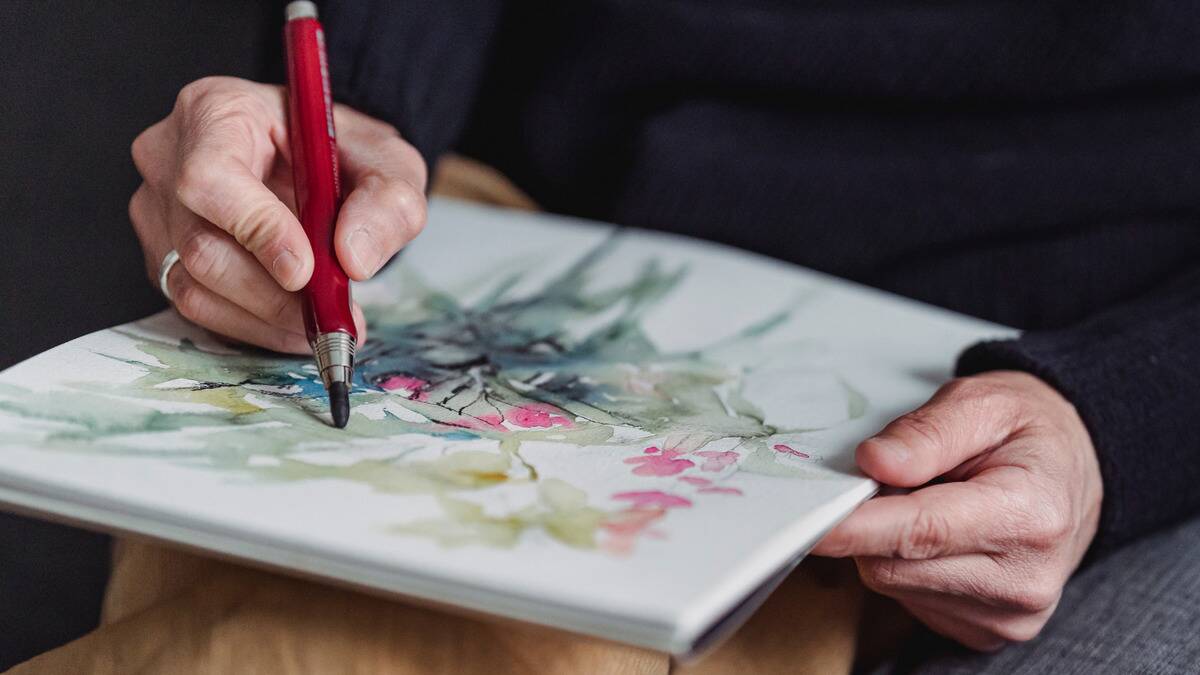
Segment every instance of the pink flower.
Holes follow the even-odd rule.
[[[641,510],[629,509],[614,514],[613,518],[603,524],[604,528],[613,534],[639,534],[655,521],[663,516],[665,512],[658,510]]]
[[[728,451],[702,451],[694,454],[708,459],[700,468],[704,471],[718,472],[737,462],[739,456],[736,452]]]
[[[469,417],[465,416],[446,423],[455,426],[469,429],[491,431],[509,431],[502,423],[504,419],[498,414],[486,414]]]
[[[780,453],[792,455],[801,459],[809,459],[810,455],[806,453],[796,450],[785,444],[775,444],[772,449]]]
[[[702,486],[707,486],[713,482],[706,478],[689,476],[682,476],[678,479],[693,485]]]
[[[648,491],[635,491],[616,493],[611,497],[616,500],[631,501],[634,508],[666,509],[678,507],[692,507],[692,502],[685,498],[655,490]]]
[[[684,459],[677,459],[681,452],[666,449],[659,454],[646,454],[625,459],[624,462],[628,464],[639,464],[633,471],[634,475],[651,476],[668,476],[678,474],[695,465],[692,461]],[[645,452],[648,453],[657,448],[647,448]]]
[[[601,525],[609,535],[601,545],[607,552],[619,555],[627,555],[631,553],[639,536],[657,536],[661,539],[661,533],[649,528],[666,514],[666,510],[658,509],[635,509],[631,508],[614,514],[611,519]]]
[[[568,427],[573,426],[573,422],[560,414],[560,410],[552,406],[541,403],[531,403],[510,409],[507,415],[508,420],[517,426],[525,428],[549,428],[555,426],[563,426]]]
[[[710,486],[701,488],[698,492],[705,493],[735,495],[743,495],[743,493],[740,489],[732,487]]]
[[[394,375],[387,378],[380,383],[380,387],[389,392],[397,391],[407,398],[422,401],[426,400],[428,394],[425,390],[429,385],[429,383],[419,378],[406,375]]]

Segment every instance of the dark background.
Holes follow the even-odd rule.
[[[89,2],[4,0],[0,5],[0,227],[0,369],[70,339],[164,309],[166,305],[146,277],[144,263],[125,208],[139,181],[129,156],[129,145],[138,133],[170,112],[177,91],[189,81],[215,73],[263,79],[277,74],[278,40],[266,20],[276,14],[246,0]],[[0,670],[87,632],[96,624],[109,562],[109,537],[0,513]]]

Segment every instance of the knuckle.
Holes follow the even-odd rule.
[[[414,146],[400,138],[398,132],[393,142],[396,147],[395,151],[402,159],[405,164],[417,169],[416,182],[413,186],[418,192],[422,192],[427,185],[428,175],[428,169],[423,156]]]
[[[238,81],[238,79],[224,76],[205,76],[189,83],[181,88],[176,98],[175,109],[181,111],[185,111],[207,102],[220,93],[230,89],[230,85]]]
[[[373,175],[363,178],[360,187],[368,194],[383,212],[394,215],[394,227],[390,227],[384,235],[391,246],[398,248],[418,234],[423,229],[426,218],[426,201],[423,193],[408,181],[400,178],[387,178]]]
[[[374,188],[377,197],[387,209],[406,214],[412,208],[418,196],[412,185],[405,181],[397,178],[379,180]]]
[[[980,399],[990,399],[1008,394],[1012,388],[1005,379],[996,377],[993,371],[980,374],[956,378],[949,383],[951,390],[968,397]]]
[[[1069,536],[1069,525],[1064,517],[1059,514],[1055,513],[1042,520],[1040,526],[1035,532],[1033,544],[1040,550],[1053,550],[1058,548],[1066,542]]]
[[[176,275],[176,281],[172,282],[171,295],[173,303],[180,314],[187,319],[198,324],[202,323],[204,316],[203,310],[204,300],[199,286],[187,279],[182,275]]]
[[[145,130],[135,137],[130,146],[130,156],[139,174],[145,178],[149,170],[150,158],[150,147],[151,141],[148,135],[149,130]]]
[[[208,97],[203,104],[206,113],[213,118],[244,123],[248,123],[251,118],[261,112],[262,101],[254,92],[239,88],[222,90],[219,94],[214,94]]]
[[[388,145],[388,149],[391,150],[391,146],[397,143],[408,145],[402,139],[400,131],[393,125],[383,120],[369,116],[363,115],[365,122],[364,127],[364,131],[377,138],[383,138]]]
[[[984,377],[973,376],[957,378],[943,386],[939,393],[945,397],[969,406],[978,413],[991,415],[1007,413],[1010,406],[1008,402],[1009,398],[1006,394],[1006,388],[1002,385]]]
[[[230,224],[230,232],[241,245],[252,252],[264,252],[270,248],[278,238],[280,228],[278,224],[278,206],[264,200],[249,206],[240,213],[233,217]]]
[[[415,236],[423,226],[425,218],[425,202],[424,195],[409,182],[402,180],[393,180],[387,182],[383,190],[385,202],[400,215],[405,230],[405,234],[409,237]]]
[[[212,164],[194,156],[189,156],[181,162],[176,180],[175,193],[178,200],[185,205],[192,206],[202,202],[210,191],[216,172]]]
[[[911,522],[901,529],[896,548],[897,555],[903,559],[920,560],[936,557],[944,551],[949,541],[950,536],[948,520],[935,509],[922,508]]]
[[[1029,583],[1002,599],[1002,604],[1010,608],[1026,614],[1037,614],[1042,613],[1056,606],[1061,596],[1061,587],[1047,582],[1041,581]]]
[[[178,92],[174,103],[173,112],[180,112],[185,111],[191,108],[196,100],[201,96],[205,87],[203,83],[208,78],[203,78],[189,83],[183,86]]]
[[[945,439],[940,426],[934,421],[924,411],[918,410],[899,419],[897,425],[906,434],[931,448],[941,448]]]
[[[215,76],[207,76],[188,83],[181,88],[176,97],[175,106],[175,111],[186,111],[192,108],[209,94],[215,86],[219,86],[219,78]]]
[[[179,117],[180,145],[186,152],[206,144],[224,148],[251,147],[262,138],[265,125],[269,125],[271,116],[267,101],[253,89],[243,86],[234,86],[226,83],[212,84],[207,78],[188,85],[181,92],[174,114]],[[221,80],[230,80],[230,78],[215,78]]]
[[[376,144],[386,151],[391,152],[395,143],[403,142],[399,130],[393,125],[383,120],[368,115],[343,104],[335,104],[334,110],[335,122],[339,130],[339,135],[345,139],[360,142]]]
[[[179,251],[180,258],[190,275],[199,280],[209,280],[218,278],[224,274],[228,265],[228,260],[219,238],[211,234],[201,231],[192,234],[183,243]]]
[[[984,397],[991,393],[993,389],[993,385],[977,377],[961,377],[952,380],[944,385],[940,391],[947,395],[956,398],[973,398]]]
[[[1023,514],[1021,521],[1023,542],[1035,550],[1042,551],[1054,550],[1066,543],[1071,531],[1071,524],[1064,508],[1055,504],[1041,503],[1025,503],[1019,512]]]

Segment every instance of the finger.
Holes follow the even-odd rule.
[[[303,288],[311,274],[313,265],[311,248],[298,220],[291,211],[263,182],[263,177],[250,167],[257,161],[246,154],[264,139],[254,137],[246,121],[235,115],[207,121],[200,130],[182,130],[181,134],[195,134],[193,142],[185,144],[185,153],[179,164],[176,179],[176,194],[180,202],[197,215],[233,236],[237,242],[249,251],[284,289],[293,291]]]
[[[225,233],[211,226],[184,209],[178,209],[181,213],[175,217],[184,223],[173,226],[176,250],[180,253],[181,262],[191,278],[267,323],[292,333],[303,334],[302,298],[299,292],[286,292],[266,273],[258,262]],[[366,320],[360,306],[355,302],[351,307],[361,345],[367,338]]]
[[[973,648],[982,650],[1012,642],[1025,642],[1037,636],[1053,613],[1054,607],[1033,613],[997,608],[980,604],[967,599],[935,593],[931,594],[903,594],[895,598],[919,619],[942,634],[957,640]]]
[[[229,235],[214,227],[186,209],[178,208],[172,221],[172,240],[182,263],[191,277],[214,293],[227,299],[268,324],[296,333],[304,333],[300,294],[284,290],[267,272],[258,261]]]
[[[221,297],[192,278],[182,266],[176,265],[169,274],[167,283],[174,306],[187,319],[214,332],[254,345],[278,352],[305,354],[312,353],[303,334],[296,333],[268,324],[225,298]]]
[[[1041,573],[1035,568],[1008,562],[1002,565],[995,557],[984,554],[969,554],[923,561],[864,557],[855,559],[860,577],[865,585],[877,592],[894,597],[909,593],[923,594],[938,593],[951,597],[957,597],[1001,610],[1029,614],[1043,612],[1057,606],[1065,579]]]
[[[368,176],[359,181],[358,187],[351,192],[339,213],[335,246],[338,258],[349,277],[359,281],[369,279],[423,228],[425,215],[424,196],[410,183],[399,179],[376,176]]]
[[[154,287],[158,287],[159,265],[165,252],[171,248],[164,224],[167,220],[162,200],[158,199],[146,183],[142,183],[131,197],[128,207],[128,215],[145,257],[145,267],[148,278]]]
[[[826,535],[812,551],[818,555],[837,557],[858,556],[889,557],[916,560],[979,552],[1000,552],[1008,538],[1003,530],[1006,522],[1005,502],[991,493],[998,489],[990,485],[970,482],[933,485],[905,495],[877,497],[864,503]]]
[[[156,189],[161,188],[172,175],[174,158],[171,153],[174,146],[170,118],[158,122],[145,130],[136,137],[130,146],[130,155],[136,168],[146,185]]]
[[[368,337],[368,331],[367,324],[363,310],[359,304],[356,302],[352,304],[352,314],[356,326],[357,336],[357,346],[360,348],[366,341]]]
[[[974,650],[984,652],[994,652],[1005,646],[1005,641],[992,632],[960,618],[946,613],[943,607],[920,602],[902,602],[901,604],[918,620],[935,632]]]
[[[856,456],[859,467],[869,476],[887,485],[914,487],[924,484],[963,463],[1000,446],[1019,426],[1019,404],[994,384],[971,378],[962,378],[943,386],[926,404],[894,421],[873,437],[858,445]]]
[[[421,155],[390,126],[349,109],[339,108],[338,118],[342,175],[350,191],[340,210],[336,228],[335,246],[339,261],[351,279],[364,280],[371,277],[397,252],[423,229],[426,219],[425,181],[426,169]]]

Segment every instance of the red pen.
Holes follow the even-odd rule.
[[[331,415],[335,427],[344,428],[349,418],[349,393],[352,383],[357,334],[352,314],[349,279],[337,260],[334,245],[335,222],[341,201],[332,105],[323,34],[314,3],[301,0],[287,4],[285,32],[289,109],[288,130],[296,204],[300,220],[309,240],[315,260],[312,276],[302,292],[306,333],[313,350],[319,372],[329,397]]]

